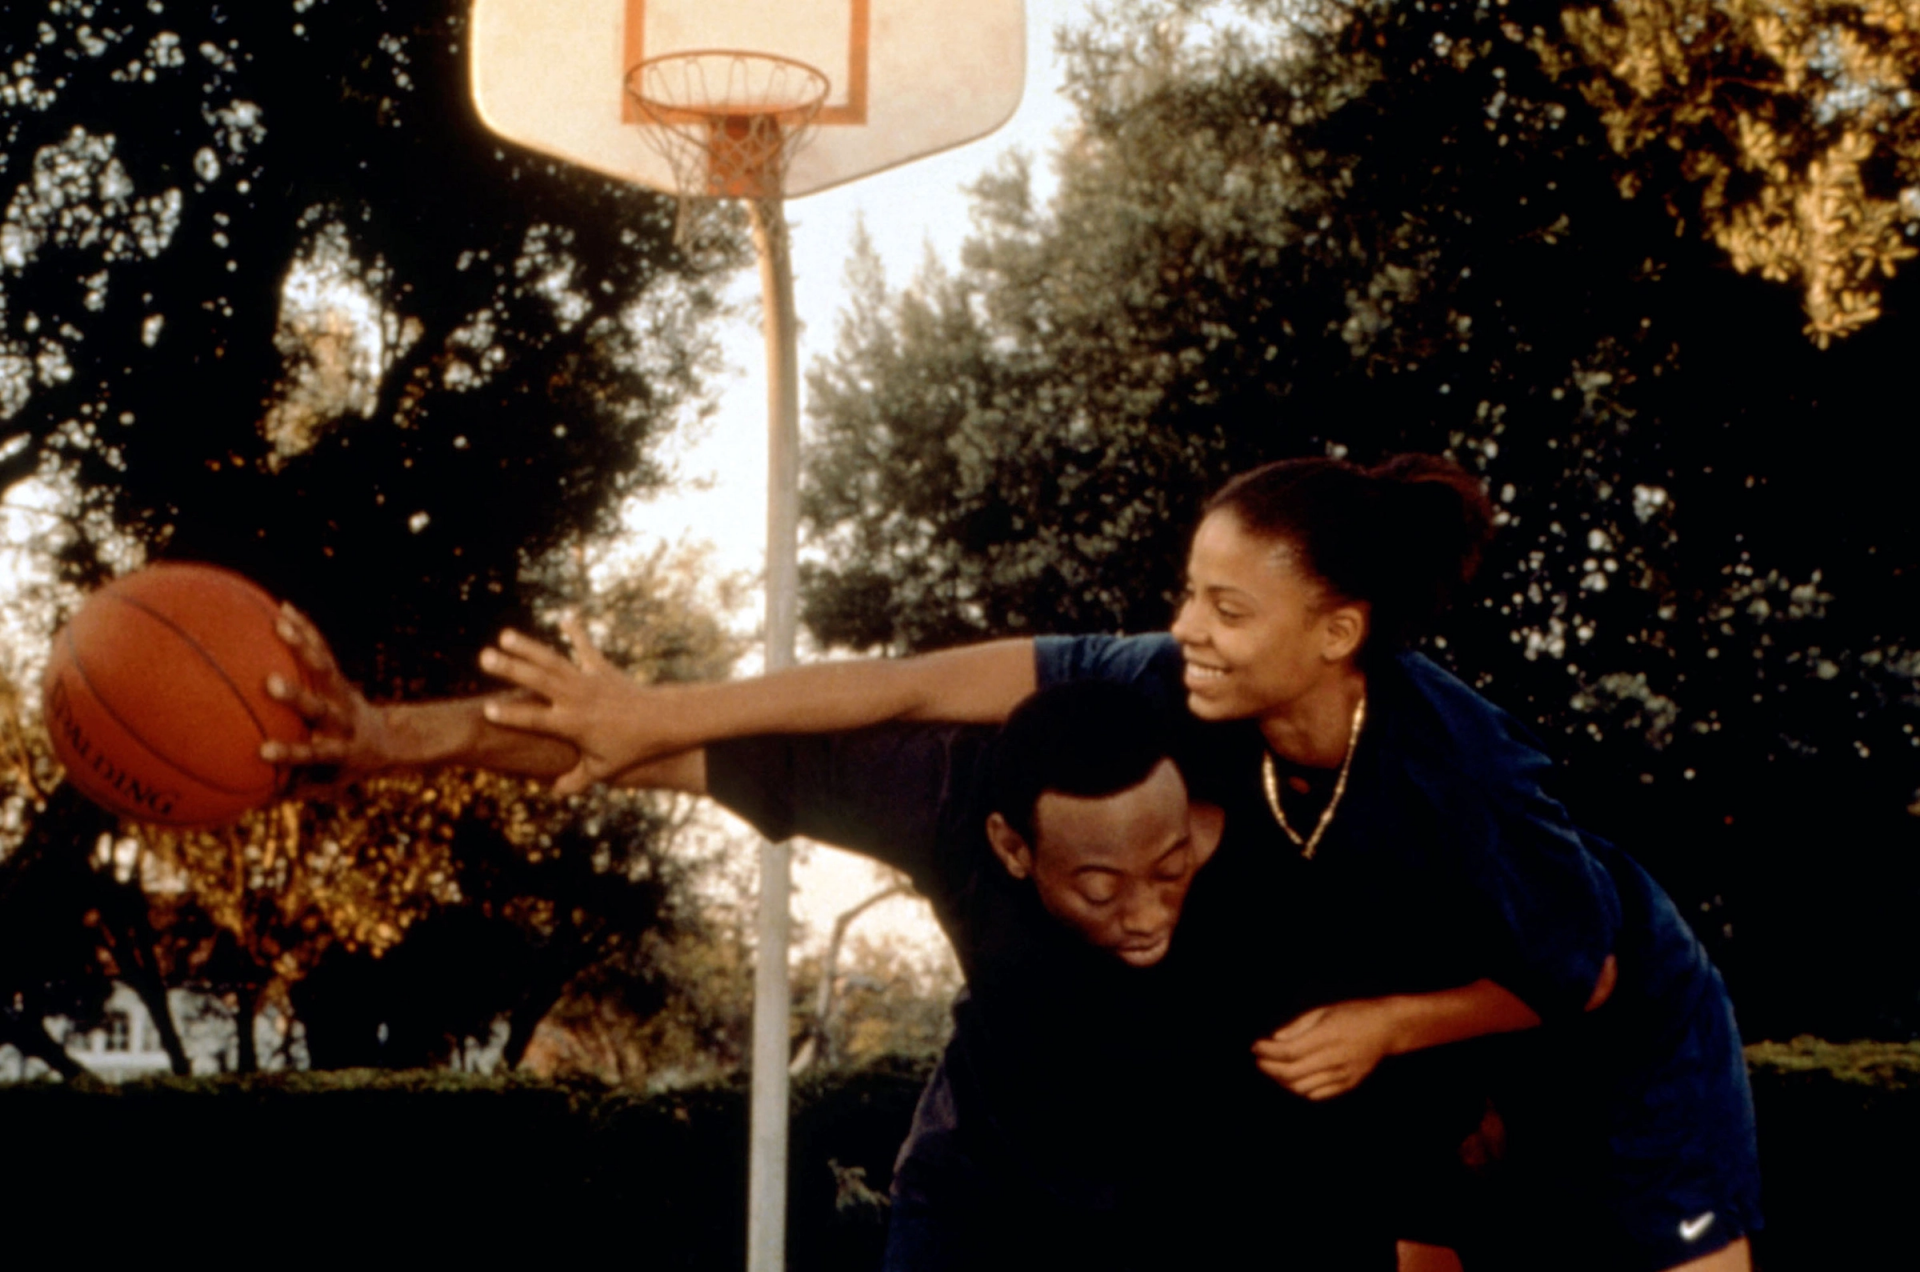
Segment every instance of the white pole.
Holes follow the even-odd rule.
[[[761,844],[755,972],[750,1121],[748,1272],[783,1272],[788,1156],[790,1013],[787,956],[789,940],[790,851],[786,842]],[[790,256],[782,207],[777,198],[749,200],[762,277],[769,394],[769,481],[766,599],[766,668],[770,673],[793,664],[797,626],[798,416],[797,335]]]

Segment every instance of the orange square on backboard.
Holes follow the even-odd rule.
[[[771,13],[763,0],[626,0],[623,65],[627,74],[651,58],[692,51],[729,51],[780,56],[813,67],[827,77],[828,96],[812,121],[815,126],[866,123],[867,105],[870,0],[783,0]],[[621,94],[623,123],[645,123],[643,113],[629,95]]]

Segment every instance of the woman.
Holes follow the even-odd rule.
[[[1750,1096],[1723,985],[1670,902],[1630,858],[1576,830],[1542,786],[1551,764],[1506,714],[1405,646],[1473,572],[1492,520],[1476,482],[1446,462],[1407,456],[1370,471],[1332,460],[1285,461],[1239,477],[1210,502],[1191,546],[1187,593],[1168,636],[1010,641],[891,663],[829,664],[740,684],[651,689],[583,670],[513,633],[482,664],[543,699],[490,705],[490,720],[570,740],[582,754],[563,791],[720,736],[851,727],[885,718],[997,720],[1038,684],[1092,675],[1183,697],[1207,744],[1243,872],[1215,889],[1214,947],[1181,951],[1238,970],[1216,1007],[1251,1039],[1260,1071],[1296,1094],[1319,1100],[1351,1090],[1396,1050],[1549,1022],[1524,1061],[1549,1074],[1511,1073],[1498,1084],[1512,1149],[1509,1177],[1551,1182],[1499,1212],[1481,1243],[1537,1267],[1545,1241],[1558,1267],[1585,1251],[1599,1268],[1744,1272],[1759,1216]],[[1411,991],[1479,985],[1474,1015],[1436,1030],[1410,1011]],[[1275,1029],[1289,994],[1298,1016]]]

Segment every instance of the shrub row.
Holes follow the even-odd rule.
[[[523,1079],[456,1074],[350,1071],[148,1081],[115,1087],[40,1084],[0,1087],[1,1190],[11,1216],[82,1236],[85,1248],[213,1238],[256,1250],[377,1249],[417,1242],[449,1253],[538,1247],[550,1257],[618,1248],[647,1270],[744,1267],[746,1100],[742,1083],[647,1095]],[[1760,1249],[1763,1272],[1883,1265],[1902,1240],[1900,1217],[1920,1182],[1920,1044],[1832,1044],[1805,1039],[1749,1048],[1761,1129],[1770,1229]],[[796,1083],[791,1161],[788,1266],[797,1272],[877,1266],[891,1163],[926,1071],[925,1062],[902,1060]]]
[[[736,1269],[744,1266],[747,1126],[744,1082],[648,1095],[505,1076],[349,1070],[142,1081],[120,1087],[47,1083],[0,1086],[0,1193],[11,1221],[78,1238],[91,1258],[109,1248],[133,1251],[178,1241],[270,1258],[273,1252],[373,1253],[405,1245],[452,1257],[538,1249],[544,1259],[565,1261],[587,1251],[623,1250],[625,1264],[650,1269]],[[795,1083],[791,1159],[788,1267],[798,1272],[878,1266],[892,1161],[927,1070],[925,1062],[902,1061]]]
[[[1913,1236],[1906,1231],[1914,1198],[1920,1195],[1920,1043],[1831,1043],[1803,1037],[1790,1043],[1763,1043],[1747,1048],[1759,1129],[1768,1229],[1759,1247],[1763,1272],[1816,1272],[1845,1267],[1871,1269],[1913,1266]]]

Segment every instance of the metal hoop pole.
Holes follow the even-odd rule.
[[[776,56],[720,49],[696,50],[640,63],[628,72],[628,91],[657,127],[647,135],[673,168],[682,204],[676,238],[687,247],[687,212],[694,200],[740,197],[748,203],[761,268],[769,392],[766,670],[771,673],[793,665],[797,625],[798,423],[797,327],[788,240],[781,198],[785,161],[806,136],[829,86],[826,76],[811,66]],[[791,1009],[787,959],[790,933],[790,845],[766,842],[760,846],[751,1067],[747,1272],[783,1272],[788,1174],[790,1025]],[[722,64],[725,74],[708,75],[712,63]]]
[[[790,1012],[787,957],[790,919],[790,845],[764,842],[761,846],[754,990],[750,1118],[748,1272],[783,1272],[788,1168]],[[794,664],[797,623],[797,573],[799,410],[796,325],[791,264],[782,205],[778,197],[748,199],[762,276],[769,401],[768,524],[766,602],[766,669],[771,673]]]

